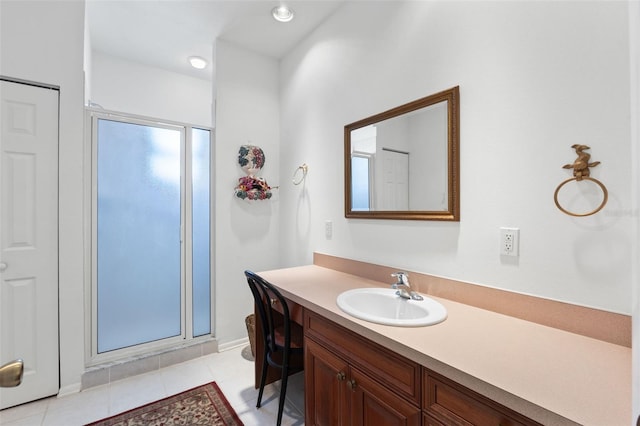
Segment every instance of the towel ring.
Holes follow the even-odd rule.
[[[555,191],[554,196],[554,200],[557,207],[563,212],[571,216],[578,217],[583,217],[592,215],[600,211],[604,207],[608,200],[608,192],[606,188],[603,183],[596,179],[588,176],[582,177],[576,177],[570,178],[566,180],[559,185]],[[597,208],[592,211],[585,213],[575,213],[567,210],[561,206],[558,200],[558,194],[561,188],[566,184],[573,181],[577,182],[582,180],[586,180],[591,181],[598,185],[602,189],[604,197],[602,202]]]
[[[576,217],[583,217],[592,215],[598,212],[604,207],[608,200],[608,192],[604,184],[594,178],[590,177],[590,168],[599,165],[600,161],[590,162],[591,155],[584,151],[590,149],[589,145],[575,144],[570,147],[574,148],[578,156],[574,162],[570,164],[566,164],[561,168],[568,169],[573,169],[573,178],[570,178],[561,183],[556,189],[554,195],[554,202],[559,209],[566,214]],[[578,182],[583,180],[592,181],[600,187],[604,195],[602,203],[594,210],[586,213],[575,213],[567,210],[561,206],[558,200],[558,194],[562,187],[568,183],[574,181]]]
[[[308,171],[308,167],[305,162],[302,165],[297,168],[294,172],[292,179],[292,181],[294,185],[298,185],[303,182],[306,178],[306,176]],[[302,172],[301,176],[298,175],[300,175],[300,171]]]

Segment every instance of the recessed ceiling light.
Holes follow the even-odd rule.
[[[294,17],[294,11],[285,5],[281,5],[272,9],[272,16],[278,21],[283,22],[287,22],[291,21]]]
[[[196,56],[192,56],[188,58],[191,65],[191,66],[197,69],[202,69],[206,68],[207,64],[206,60],[201,57]]]

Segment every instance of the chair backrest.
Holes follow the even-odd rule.
[[[273,312],[272,305],[277,303],[281,306],[282,310],[284,333],[284,346],[289,349],[291,340],[290,319],[289,311],[286,300],[278,290],[274,286],[252,271],[246,270],[245,275],[254,298],[256,308],[261,321],[262,331],[265,348],[272,352],[277,352],[275,336],[275,329],[279,324],[275,322]]]

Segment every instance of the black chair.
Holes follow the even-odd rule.
[[[268,368],[273,367],[280,369],[282,373],[277,425],[281,424],[288,377],[291,367],[292,356],[302,360],[303,348],[303,335],[302,326],[291,321],[290,315],[286,300],[274,286],[256,274],[247,270],[245,274],[255,302],[255,306],[260,320],[264,346],[263,366],[259,392],[256,407],[260,409]],[[280,306],[282,313],[272,309],[276,304]]]

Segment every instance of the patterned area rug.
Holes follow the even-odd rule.
[[[206,384],[178,394],[90,424],[86,426],[189,426],[193,425],[222,426],[242,426],[243,424],[215,382]]]

